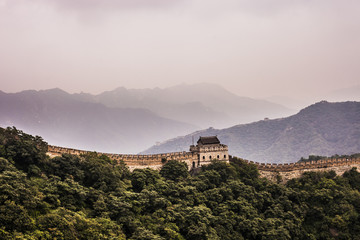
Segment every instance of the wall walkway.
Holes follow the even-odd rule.
[[[262,177],[266,177],[270,180],[277,180],[279,175],[281,176],[283,183],[293,178],[300,177],[302,173],[309,171],[327,171],[334,170],[336,174],[340,175],[354,167],[360,168],[360,158],[355,158],[353,159],[330,159],[297,163],[274,164],[253,162],[245,160],[250,164],[255,164],[259,171]],[[141,168],[145,168],[160,169],[165,162],[171,160],[176,160],[188,163],[187,164],[190,171],[193,161],[197,162],[197,155],[190,152],[184,152],[177,152],[158,154],[145,155],[127,154],[97,153],[99,154],[103,154],[114,160],[120,161],[121,160],[128,165],[130,171]],[[48,155],[52,157],[59,156],[64,153],[76,155],[86,154],[92,152],[81,150],[48,145]]]

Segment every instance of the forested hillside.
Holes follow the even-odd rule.
[[[306,173],[302,178],[289,181],[286,185],[275,184],[260,178],[257,169],[252,165],[246,164],[240,159],[236,159],[230,164],[216,162],[204,167],[195,175],[189,174],[185,164],[171,160],[159,171],[149,169],[137,170],[131,173],[124,164],[115,162],[106,157],[92,153],[81,156],[65,155],[51,159],[46,155],[47,143],[40,137],[33,137],[14,128],[0,129],[0,239],[150,239],[223,239],[227,240],[240,239],[360,239],[360,173],[353,169],[342,176],[336,176],[334,172],[320,173]]]
[[[195,140],[200,136],[217,135],[221,142],[229,146],[229,154],[257,162],[279,163],[294,162],[305,156],[314,155],[321,155],[330,156],[336,154],[351,154],[360,152],[360,102],[342,102],[332,103],[323,101],[312,105],[302,110],[298,113],[290,117],[277,119],[260,121],[248,124],[237,125],[226,129],[208,129],[166,141],[143,152],[144,153],[157,153],[188,150],[194,136]]]

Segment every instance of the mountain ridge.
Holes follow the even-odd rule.
[[[164,143],[156,145],[140,153],[153,153],[173,151],[181,151],[186,150],[191,143],[192,137],[211,135],[217,135],[222,142],[228,145],[230,154],[250,160],[261,162],[276,163],[294,162],[309,155],[321,155],[348,154],[360,151],[360,102],[350,102],[331,103],[322,101],[303,109],[296,114],[289,117],[270,120],[264,120],[246,124],[241,124],[231,127],[223,129],[217,129],[211,128],[196,132],[177,138],[168,140]]]
[[[53,90],[37,91],[31,90],[18,93],[0,93],[0,125],[5,127],[8,126],[15,126],[30,133],[43,136],[48,141],[52,144],[107,152],[125,152],[132,153],[137,152],[146,146],[150,146],[156,142],[178,135],[184,134],[191,130],[195,130],[198,127],[185,123],[160,117],[146,109],[120,108],[109,108],[100,103],[96,103],[79,101],[70,94],[58,89],[51,89]]]
[[[241,123],[250,122],[268,117],[272,118],[290,115],[294,111],[279,104],[270,102],[265,100],[239,96],[216,84],[202,83],[189,85],[187,84],[182,84],[162,89],[161,88],[129,89],[122,87],[117,88],[111,91],[106,91],[97,95],[85,94],[74,94],[74,96],[85,101],[89,101],[101,103],[109,107],[122,107],[126,106],[146,108],[154,112],[160,116],[185,122],[205,128],[210,127],[225,127]]]

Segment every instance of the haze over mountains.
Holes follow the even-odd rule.
[[[152,89],[127,89],[122,87],[96,95],[86,94],[73,94],[84,101],[101,103],[109,107],[132,108],[143,108],[148,109],[160,116],[196,125],[202,128],[212,127],[221,128],[241,123],[246,123],[263,119],[266,117],[273,118],[287,116],[296,112],[293,110],[285,107],[268,101],[239,96],[230,92],[218,85],[206,83],[199,84],[183,84],[163,89],[158,88]]]
[[[211,84],[198,84],[190,85],[182,84],[171,88],[161,89],[133,89],[119,88],[96,95],[84,93],[70,94],[60,89],[55,89],[36,91],[30,90],[17,93],[8,93],[0,92],[0,127],[14,126],[29,133],[39,135],[51,144],[67,147],[105,152],[124,153],[158,153],[188,150],[193,135],[196,141],[198,136],[217,135],[229,148],[231,154],[252,160],[264,162],[284,162],[295,161],[310,154],[327,155],[360,152],[359,102],[331,103],[322,102],[311,106],[290,117],[286,117],[296,111],[268,101],[238,96],[217,85]],[[266,118],[273,118],[283,117],[275,120],[262,120]]]
[[[71,95],[59,89],[54,89],[43,91],[25,91],[14,94],[7,94],[0,91],[0,125],[5,127],[8,126],[14,126],[26,132],[42,136],[47,141],[51,144],[89,150],[108,152],[112,152],[135,153],[155,143],[155,142],[183,134],[196,130],[195,126],[185,123],[160,117],[146,109],[122,108],[110,108],[98,103],[94,103],[79,101]]]
[[[323,101],[310,106],[302,110],[295,115],[289,117],[238,125],[228,128],[219,130],[211,128],[173,139],[152,147],[142,153],[155,153],[188,150],[189,146],[192,142],[193,136],[196,140],[199,136],[216,135],[221,141],[229,146],[229,153],[236,156],[255,161],[273,163],[294,162],[309,155],[321,155],[330,156],[336,154],[350,154],[360,152],[360,102],[349,102],[331,103]]]
[[[165,89],[130,89],[120,88],[97,95],[83,93],[79,94],[70,94],[60,89],[55,89],[36,91],[30,90],[17,93],[8,93],[0,92],[0,127],[14,126],[29,133],[39,135],[51,144],[89,150],[108,152],[137,153],[149,147],[158,142],[210,126],[221,127],[262,119],[266,117],[286,116],[292,111],[280,105],[271,103],[266,101],[237,96],[216,85],[208,84],[196,84],[194,85],[181,85]]]
[[[271,102],[281,104],[287,107],[292,109],[296,109],[300,110],[314,103],[319,101],[326,100],[332,102],[355,101],[360,101],[360,85],[356,85],[344,88],[340,88],[336,90],[328,92],[324,92],[320,90],[317,94],[303,96],[302,98],[290,96],[284,96],[280,95],[263,98]]]

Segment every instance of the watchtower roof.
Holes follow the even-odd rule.
[[[197,142],[198,144],[205,145],[216,144],[220,144],[220,142],[218,138],[216,137],[218,136],[211,136],[207,137],[200,137],[198,141]]]

